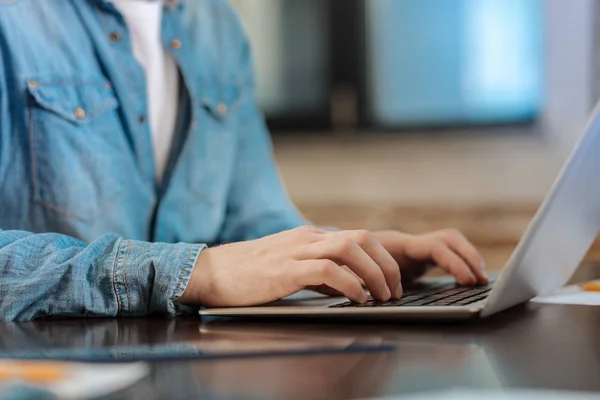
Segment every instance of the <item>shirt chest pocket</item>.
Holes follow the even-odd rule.
[[[118,103],[108,82],[101,78],[83,80],[73,79],[31,80],[27,82],[29,122],[29,137],[31,157],[31,177],[35,202],[41,206],[70,218],[88,221],[98,217],[106,208],[115,206],[122,197],[123,179],[117,178],[124,173],[124,141],[120,120],[117,112]]]
[[[194,112],[193,128],[192,147],[193,154],[189,160],[195,165],[189,165],[188,170],[193,172],[188,175],[190,187],[199,199],[214,207],[225,205],[234,168],[237,146],[237,136],[242,133],[243,128],[239,113],[239,109],[243,99],[244,92],[243,87],[232,84],[225,84],[203,83],[197,90],[199,97],[195,103],[198,107]]]

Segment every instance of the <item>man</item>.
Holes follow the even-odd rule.
[[[3,321],[32,319],[44,316],[134,316],[155,313],[175,314],[194,311],[197,306],[225,306],[262,304],[307,288],[344,295],[357,302],[366,301],[365,287],[378,300],[401,296],[401,278],[416,277],[424,271],[423,266],[433,262],[450,272],[462,284],[486,283],[482,259],[472,245],[456,231],[441,231],[413,237],[399,232],[327,231],[309,226],[289,202],[278,178],[265,125],[254,101],[251,59],[247,41],[230,6],[223,0],[169,0],[164,3],[135,0],[0,0],[0,228],[0,314]]]

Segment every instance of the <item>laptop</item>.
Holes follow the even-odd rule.
[[[200,315],[207,316],[250,317],[340,318],[379,319],[463,319],[489,316],[543,294],[548,293],[564,285],[574,272],[595,239],[600,227],[600,104],[593,112],[584,132],[507,263],[493,283],[485,287],[459,287],[447,278],[425,280],[405,288],[402,299],[385,302],[378,302],[372,299],[366,304],[356,304],[344,298],[301,294],[261,306],[246,307],[201,309]]]

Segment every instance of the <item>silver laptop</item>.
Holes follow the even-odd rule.
[[[356,304],[344,298],[326,297],[315,294],[294,296],[261,306],[249,307],[202,309],[199,314],[207,316],[258,317],[350,318],[405,319],[462,319],[474,317],[485,317],[527,301],[536,296],[550,292],[565,284],[574,272],[595,239],[600,228],[600,104],[593,112],[585,132],[570,156],[512,255],[494,283],[486,287],[458,287],[447,279],[423,281],[405,288],[403,299],[384,302],[372,300],[365,304]]]

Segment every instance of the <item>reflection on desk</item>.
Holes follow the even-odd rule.
[[[184,340],[172,340],[144,343],[108,343],[104,341],[90,345],[86,339],[82,340],[88,345],[80,346],[61,342],[66,335],[57,335],[60,341],[54,342],[52,337],[40,341],[40,336],[35,334],[44,331],[36,329],[44,324],[35,323],[25,324],[7,324],[0,334],[9,338],[19,338],[18,342],[0,349],[0,359],[54,360],[99,362],[148,361],[164,361],[201,360],[227,358],[282,356],[352,352],[390,351],[395,349],[394,345],[385,343],[377,336],[358,338],[347,335],[334,336],[306,332],[262,330],[249,327],[238,329],[226,325],[220,326],[195,323],[198,327],[197,335]],[[111,320],[109,327],[119,327],[118,320]],[[178,319],[165,320],[166,324],[176,324]]]
[[[592,391],[600,391],[600,308],[592,307],[529,304],[512,309],[487,319],[453,324],[343,324],[274,323],[222,320],[170,319],[148,318],[137,319],[48,321],[0,324],[0,351],[5,353],[13,351],[60,348],[80,349],[137,346],[175,345],[198,346],[206,339],[215,348],[226,348],[233,345],[248,349],[280,346],[283,338],[303,338],[312,344],[335,343],[344,346],[349,343],[394,344],[396,351],[369,352],[193,361],[152,362],[149,377],[122,393],[121,398],[160,399],[210,398],[215,399],[345,399],[420,393],[462,387],[479,389],[521,388]],[[273,342],[265,342],[263,338],[274,338]]]

